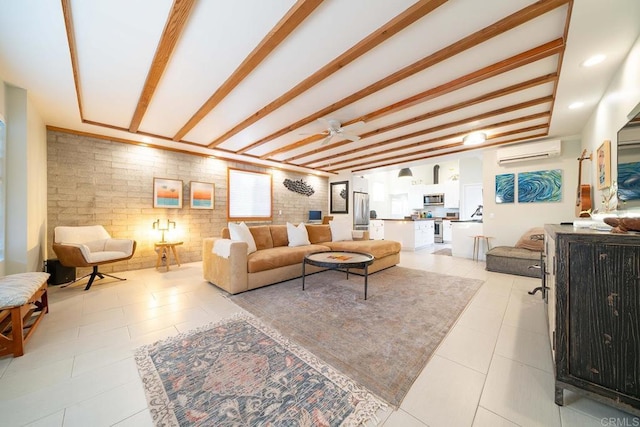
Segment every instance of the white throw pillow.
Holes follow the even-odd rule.
[[[329,221],[331,232],[333,242],[342,241],[349,241],[353,240],[352,235],[352,227],[350,219],[341,219],[339,220],[335,220]]]
[[[242,241],[246,242],[248,244],[248,248],[247,253],[249,254],[255,252],[257,249],[254,239],[247,225],[243,222],[237,224],[229,222],[228,225],[231,240]]]
[[[308,233],[304,223],[300,223],[297,227],[292,224],[288,222],[286,224],[289,244],[287,245],[290,247],[302,246],[311,245],[308,237]]]

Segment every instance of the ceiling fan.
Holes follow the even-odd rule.
[[[331,119],[319,118],[318,121],[324,125],[328,129],[320,134],[327,136],[321,143],[321,145],[326,145],[334,136],[338,136],[342,137],[351,141],[358,141],[361,137],[348,131],[348,130],[361,126],[365,121],[359,121],[343,127],[340,121],[336,119]]]

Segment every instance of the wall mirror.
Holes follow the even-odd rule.
[[[348,196],[349,192],[348,185],[348,181],[343,181],[339,182],[335,182],[331,183],[330,190],[330,214],[344,214],[348,213]]]
[[[629,122],[618,132],[617,139],[617,167],[618,199],[627,207],[636,207],[640,206],[640,104],[630,113]]]

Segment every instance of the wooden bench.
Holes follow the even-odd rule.
[[[38,272],[11,274],[0,279],[0,356],[11,354],[15,357],[22,356],[24,352],[24,346],[35,330],[48,310],[47,287],[48,273]]]

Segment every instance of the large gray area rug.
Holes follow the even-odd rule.
[[[231,300],[269,324],[283,334],[397,408],[439,344],[481,285],[483,281],[399,267],[392,267],[369,276],[368,300],[363,299],[363,277],[350,274],[348,281],[344,272],[330,270],[307,276],[304,292],[301,288],[301,278],[231,296]]]

